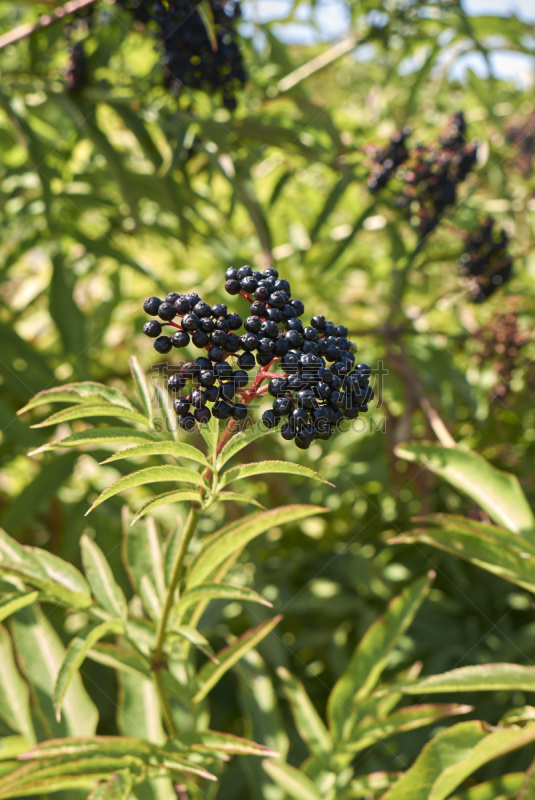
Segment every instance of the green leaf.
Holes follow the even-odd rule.
[[[264,429],[254,426],[245,431],[241,431],[235,434],[223,448],[217,460],[218,470],[231,458],[248,445],[262,437],[275,433],[277,429]]]
[[[58,402],[81,403],[91,402],[96,396],[110,403],[134,410],[130,402],[123,393],[116,389],[97,382],[85,381],[65,385],[41,391],[30,400],[24,407],[19,410],[17,414],[22,414],[34,408]]]
[[[61,602],[79,608],[87,608],[91,603],[91,597],[83,587],[78,578],[85,583],[80,573],[71,565],[46,552],[22,546],[0,529],[0,574],[3,572],[21,577],[23,580]]]
[[[155,622],[158,622],[161,615],[162,607],[160,599],[152,581],[148,575],[143,575],[140,580],[139,591],[140,597],[142,601],[144,609],[148,617]]]
[[[196,678],[199,688],[192,700],[194,704],[201,702],[227,671],[239,661],[247,652],[253,648],[269,634],[283,618],[279,615],[272,619],[264,622],[255,628],[247,631],[232,644],[217,654],[218,664],[208,662],[202,667]]]
[[[444,551],[464,559],[528,590],[535,592],[535,548],[530,542],[507,529],[449,515],[434,515],[416,520],[430,527],[420,528],[395,538],[390,543],[412,543],[416,541],[434,546]]]
[[[168,482],[180,482],[193,484],[204,488],[208,488],[205,479],[198,473],[186,468],[170,465],[165,465],[161,466],[149,467],[137,471],[121,478],[101,493],[97,499],[86,513],[86,516],[96,507],[106,500],[127,489],[145,485],[149,483],[159,482],[163,481]]]
[[[20,734],[31,744],[36,739],[30,712],[29,690],[27,685],[22,678],[16,666],[14,659],[14,649],[10,636],[4,627],[0,625],[0,718],[10,730]]]
[[[126,620],[127,609],[125,596],[115,580],[111,569],[104,555],[96,543],[84,533],[80,541],[84,569],[94,597],[99,605],[115,617]]]
[[[308,746],[311,752],[319,756],[325,756],[332,751],[332,743],[330,735],[309,697],[302,683],[284,668],[279,667],[277,673],[282,682],[284,692],[292,710],[296,727],[302,739]]]
[[[265,770],[275,783],[283,789],[285,793],[296,800],[322,800],[322,796],[313,781],[309,778],[301,771],[281,761],[271,761],[265,760],[262,764]]]
[[[230,755],[248,755],[270,757],[278,757],[279,754],[270,748],[241,737],[230,734],[208,730],[182,733],[170,739],[165,748],[166,750],[170,748],[209,754],[209,753],[220,752]]]
[[[160,706],[156,689],[152,679],[143,679],[129,671],[121,671],[118,675],[120,688],[119,697],[119,706],[117,716],[117,723],[120,733],[125,736],[136,736],[158,745],[164,744],[166,737],[162,723]]]
[[[516,477],[496,469],[478,454],[431,444],[403,444],[396,447],[396,455],[411,461],[418,461],[431,470],[451,483],[453,486],[479,504],[492,520],[501,525],[535,543],[535,520],[524,494]]]
[[[531,667],[505,663],[490,664],[462,667],[440,674],[422,678],[413,683],[403,687],[404,692],[410,694],[424,694],[465,691],[535,691],[535,667]]]
[[[440,774],[432,785],[430,796],[437,800],[444,800],[467,778],[482,766],[505,754],[535,742],[535,725],[531,724],[522,728],[512,727],[490,733],[482,740],[475,745],[473,749],[460,763],[456,763],[446,767]]]
[[[136,444],[148,441],[155,442],[156,438],[153,434],[146,431],[141,431],[126,427],[110,428],[95,428],[77,432],[58,440],[55,440],[29,453],[30,455],[49,450],[60,449],[63,447],[75,447],[87,445],[94,445],[121,443],[129,443]]]
[[[123,646],[106,643],[100,643],[92,648],[87,654],[88,658],[94,661],[115,669],[119,671],[123,671],[141,678],[151,678],[150,663],[135,650]]]
[[[164,429],[164,435],[169,439],[175,440],[178,432],[178,428],[175,415],[169,401],[169,394],[162,389],[162,387],[156,384],[154,389],[159,408],[162,414],[162,421]]]
[[[197,585],[206,581],[223,562],[257,536],[273,527],[300,520],[316,514],[326,513],[327,509],[310,505],[291,505],[272,510],[250,515],[237,522],[229,524],[206,540],[192,560],[187,574],[187,588],[190,589]]]
[[[150,393],[145,374],[136,357],[132,356],[129,360],[129,363],[132,376],[141,405],[146,417],[147,417],[149,426],[152,426],[153,415],[152,414],[152,403]]]
[[[382,800],[427,800],[431,797],[435,800],[435,796],[431,792],[434,782],[443,771],[449,767],[460,763],[469,756],[475,746],[486,737],[485,727],[480,721],[469,721],[456,724],[437,735],[424,747],[412,767],[404,773],[401,777],[383,797]]]
[[[32,428],[40,428],[61,423],[80,419],[96,417],[115,417],[128,419],[146,426],[148,425],[148,421],[146,417],[139,413],[126,408],[109,404],[87,404],[83,403],[67,409],[62,410],[53,414],[43,421],[32,426]]]
[[[202,506],[202,498],[198,491],[190,490],[179,490],[160,494],[144,503],[137,511],[132,520],[132,525],[156,509],[162,506],[175,503],[188,502],[193,502]]]
[[[412,584],[390,603],[385,615],[377,620],[367,631],[354,653],[347,669],[336,684],[329,698],[327,712],[332,734],[335,741],[351,735],[351,730],[354,724],[354,714],[349,713],[350,709],[355,709],[372,691],[386,665],[389,654],[412,622],[417,611],[429,592],[431,580],[435,576],[431,573]]]
[[[330,483],[313,470],[293,462],[273,461],[265,461],[261,462],[240,465],[230,469],[221,475],[220,486],[224,487],[233,481],[257,475],[270,474],[288,474],[297,475],[320,481],[326,483]]]
[[[202,21],[213,51],[217,51],[218,48],[216,35],[214,25],[214,18],[211,5],[205,0],[201,0],[197,7],[197,10]]]
[[[56,714],[56,719],[60,722],[62,705],[68,687],[73,677],[78,671],[86,657],[89,650],[103,637],[112,634],[119,634],[123,632],[123,623],[119,620],[109,620],[94,626],[83,638],[79,637],[74,638],[69,645],[57,676],[52,699]]]
[[[190,606],[202,601],[219,599],[234,600],[240,602],[252,602],[259,603],[268,607],[272,607],[272,604],[250,588],[220,583],[208,583],[197,585],[193,589],[185,591],[174,608],[174,610],[181,613]]]
[[[132,776],[129,770],[122,770],[112,774],[106,782],[101,784],[88,796],[88,800],[128,800],[133,785]]]
[[[195,447],[184,443],[176,442],[157,442],[123,450],[111,456],[102,463],[105,464],[128,458],[132,458],[144,456],[168,455],[178,460],[184,458],[192,460],[200,464],[204,467],[210,467],[209,463],[203,453]]]
[[[479,784],[451,797],[451,800],[492,800],[512,798],[521,787],[525,773],[511,773]],[[523,798],[519,798],[519,800],[529,800],[529,795]]]
[[[146,574],[150,579],[161,601],[165,593],[164,558],[157,528],[154,520],[148,519],[145,523],[128,528],[124,526],[123,542],[125,565],[134,588],[138,592],[142,577]]]
[[[371,722],[364,722],[356,728],[350,740],[344,746],[346,752],[357,752],[398,733],[413,730],[428,725],[433,724],[441,719],[457,715],[469,713],[474,710],[472,706],[454,704],[438,704],[423,704],[398,709],[384,719],[375,720]]]
[[[65,656],[65,650],[57,633],[36,605],[18,611],[12,618],[11,629],[19,666],[24,676],[33,689],[32,693],[38,707],[40,722],[45,728],[47,736],[63,736],[67,735],[80,736],[92,735],[95,730],[98,718],[97,710],[85,690],[79,674],[74,674],[64,699],[62,720],[59,724],[55,717],[52,700],[54,689],[59,671]]]
[[[221,502],[234,502],[240,504],[248,504],[253,505],[263,510],[266,510],[263,505],[253,498],[243,494],[231,492],[219,491],[215,499]]]
[[[76,361],[86,362],[86,323],[84,315],[75,301],[73,295],[74,283],[72,273],[68,270],[62,257],[58,253],[52,257],[53,270],[50,285],[49,312],[59,332],[63,346],[63,353],[73,355]]]
[[[183,638],[199,650],[205,655],[215,664],[219,663],[218,659],[213,654],[213,650],[209,642],[196,628],[188,626],[179,626],[167,635],[171,637],[176,636]]]
[[[6,595],[0,599],[0,621],[2,621],[18,610],[34,603],[37,599],[40,593],[36,591],[35,592],[19,593],[15,593]]]
[[[370,800],[370,798],[378,796],[391,786],[399,777],[400,773],[380,771],[366,775],[360,775],[351,782],[348,793],[342,795],[343,800],[355,800],[359,798],[363,800]]]

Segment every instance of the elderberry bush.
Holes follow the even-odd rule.
[[[238,0],[209,0],[217,44],[217,49],[213,48],[204,23],[197,9],[198,0],[179,0],[163,2],[152,2],[148,0],[120,0],[122,6],[131,12],[137,21],[156,29],[163,55],[163,62],[165,67],[164,86],[177,93],[184,87],[203,89],[211,93],[222,92],[224,106],[231,110],[237,106],[236,92],[244,86],[247,78],[234,28],[235,22],[240,16],[240,6]]]
[[[478,230],[467,239],[465,251],[460,260],[460,271],[462,276],[469,278],[469,286],[470,298],[473,302],[482,303],[495,293],[497,289],[511,279],[513,263],[507,251],[509,237],[503,229],[496,234],[494,228],[495,220],[490,217]]]
[[[367,186],[372,193],[384,188],[397,169],[409,157],[409,152],[405,142],[413,130],[409,127],[406,127],[401,131],[396,132],[392,137],[389,144],[385,147],[373,151],[373,166]]]
[[[223,304],[209,305],[197,293],[181,294],[171,291],[164,300],[153,296],[145,301],[143,310],[153,318],[144,325],[143,332],[153,339],[156,351],[162,355],[191,345],[206,352],[194,361],[182,363],[168,381],[168,389],[174,396],[174,406],[181,429],[191,430],[199,423],[206,423],[212,418],[241,421],[247,417],[247,403],[260,393],[263,380],[269,380],[268,391],[273,399],[271,408],[262,415],[263,424],[270,429],[281,425],[281,436],[287,440],[294,440],[299,449],[307,449],[315,439],[328,440],[344,420],[350,420],[367,411],[374,394],[369,382],[371,368],[365,363],[355,365],[357,345],[348,339],[348,327],[335,324],[321,315],[314,315],[307,326],[300,320],[305,311],[303,301],[292,297],[290,282],[280,277],[276,269],[269,268],[260,273],[245,265],[239,269],[229,268],[225,275],[225,289],[230,296],[242,296],[249,304],[249,314],[244,318]],[[166,327],[175,330],[170,336],[163,332]],[[254,369],[259,370],[251,380],[249,373]],[[274,373],[278,365],[282,371]]]

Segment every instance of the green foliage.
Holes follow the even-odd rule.
[[[251,800],[449,797],[454,800],[526,800],[533,791],[533,685],[534,494],[533,191],[529,132],[534,109],[531,87],[500,77],[495,53],[533,62],[532,26],[518,16],[468,15],[460,3],[344,4],[349,29],[343,42],[325,42],[320,6],[291,3],[285,20],[259,23],[249,15],[241,41],[251,79],[232,116],[202,91],[174,96],[162,88],[162,67],[152,39],[117,4],[96,3],[92,29],[80,20],[68,41],[63,20],[0,50],[0,160],[1,386],[0,595],[0,797],[174,799],[201,800]],[[256,425],[232,436],[218,452],[218,426],[188,436],[178,429],[164,389],[165,357],[152,367],[148,340],[141,336],[143,298],[166,290],[199,291],[212,302],[227,301],[220,288],[224,268],[249,263],[260,269],[274,263],[312,313],[343,320],[359,345],[359,359],[389,372],[376,380],[373,422],[301,451]],[[479,148],[478,164],[438,227],[420,242],[411,209],[399,209],[394,187],[371,197],[366,188],[372,147],[385,144],[394,131],[410,124],[421,142],[436,141],[452,113],[462,110]],[[458,267],[466,236],[490,213],[509,235],[514,279],[481,306],[472,305]],[[51,11],[49,3],[0,1],[0,36]],[[88,59],[88,85],[70,95],[63,84],[69,44],[81,40]],[[285,44],[285,33],[295,21],[312,33],[312,45]]]

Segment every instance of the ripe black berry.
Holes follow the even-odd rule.
[[[152,316],[156,316],[158,314],[158,310],[162,302],[159,298],[155,297],[151,297],[144,301],[143,308],[146,313]]]
[[[231,417],[232,411],[232,407],[229,403],[222,399],[218,399],[214,404],[212,408],[212,413],[215,418],[223,420]]]
[[[233,295],[239,295],[241,288],[241,286],[238,280],[234,279],[226,280],[225,286],[225,290],[228,294]]]
[[[175,300],[174,305],[175,309],[178,314],[181,315],[187,314],[191,309],[191,305],[189,301],[186,297],[180,296]]]
[[[249,370],[253,369],[256,364],[256,360],[252,353],[244,352],[239,357],[237,362],[239,367],[244,370]]]
[[[286,396],[282,396],[277,398],[273,403],[273,410],[276,414],[281,415],[288,415],[292,409],[292,402],[290,398]]]
[[[169,378],[167,384],[167,389],[171,392],[175,393],[183,389],[186,384],[186,380],[178,373],[173,373]]]
[[[157,352],[161,354],[165,354],[169,352],[172,348],[172,343],[170,338],[166,336],[161,336],[156,339],[154,343],[154,347]]]
[[[207,424],[210,420],[212,415],[210,410],[206,406],[202,406],[204,407],[194,409],[193,415],[196,421],[201,424]]]
[[[192,335],[192,341],[195,346],[199,348],[203,348],[209,345],[210,341],[209,336],[201,330],[196,330]]]
[[[155,338],[159,336],[162,331],[162,327],[160,323],[155,320],[151,320],[144,324],[143,329],[143,333],[151,338]]]
[[[247,418],[247,407],[242,403],[235,403],[231,410],[231,414],[232,418],[238,421],[241,421]]]
[[[199,319],[196,314],[192,313],[187,313],[189,314],[184,315],[182,321],[182,325],[185,330],[190,331],[194,331],[198,329],[199,325]]]
[[[186,431],[190,431],[194,429],[196,424],[196,420],[193,414],[189,413],[178,416],[178,423],[181,428]]]
[[[278,426],[279,422],[279,418],[271,408],[263,412],[262,421],[267,428],[273,428]]]
[[[225,354],[223,350],[218,346],[212,345],[208,351],[208,355],[212,362],[220,362],[224,360]]]

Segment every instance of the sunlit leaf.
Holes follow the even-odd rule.
[[[281,787],[287,795],[295,800],[322,800],[322,796],[319,790],[310,778],[307,777],[304,773],[288,764],[278,761],[264,761],[263,766],[265,770],[275,783]]]
[[[296,463],[291,462],[273,461],[264,461],[256,463],[244,464],[230,469],[222,474],[220,482],[221,488],[234,481],[245,478],[257,475],[270,474],[288,474],[301,476],[327,483],[330,483],[313,470]]]
[[[121,589],[115,580],[111,568],[99,546],[85,533],[80,540],[84,570],[97,603],[116,618],[125,619],[127,610],[125,597]]]

